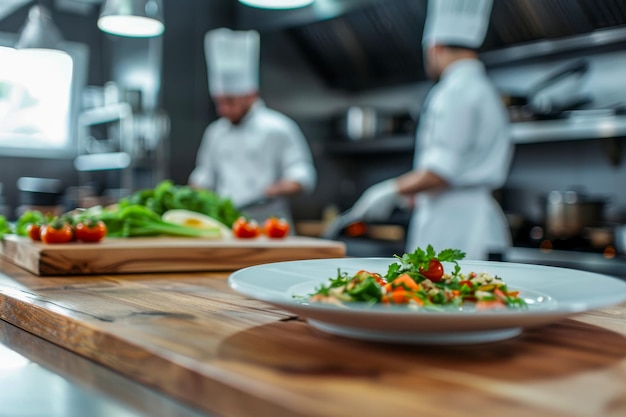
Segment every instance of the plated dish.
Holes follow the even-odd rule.
[[[306,298],[340,271],[353,275],[362,270],[384,273],[395,258],[338,258],[282,262],[254,266],[239,270],[230,275],[229,284],[233,289],[249,297],[261,300],[297,314],[312,326],[322,331],[341,336],[383,342],[429,344],[464,344],[497,341],[517,336],[526,328],[544,325],[587,311],[626,302],[626,283],[616,278],[589,272],[555,267],[486,261],[457,261],[462,270],[483,271],[495,276],[503,277],[509,287],[515,289],[526,304],[525,308],[476,310],[453,307],[434,310],[413,309],[405,305],[393,305],[360,303],[334,304],[311,302]]]

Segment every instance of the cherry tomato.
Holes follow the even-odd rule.
[[[265,235],[271,238],[282,238],[286,237],[289,233],[290,229],[290,225],[285,219],[274,217],[269,217],[264,223],[263,231]]]
[[[85,242],[99,242],[106,236],[107,230],[106,224],[102,221],[98,220],[92,220],[88,219],[83,221],[78,222],[75,227],[76,239]]]
[[[443,267],[440,261],[436,259],[431,259],[429,262],[428,269],[424,270],[423,268],[419,268],[419,273],[430,280],[434,282],[441,281],[444,271]]]
[[[40,230],[41,232],[41,228],[40,224],[32,223],[27,226],[27,233],[31,240],[37,241],[41,241],[41,237]]]
[[[74,231],[72,227],[69,223],[61,221],[54,221],[42,226],[40,230],[41,241],[45,243],[64,243],[72,241],[74,238]]]
[[[240,217],[234,222],[232,227],[233,233],[236,237],[241,238],[253,238],[258,237],[261,233],[261,229],[258,223],[254,220],[248,220],[244,217]]]
[[[365,270],[360,270],[354,275],[357,276],[363,275],[364,280],[367,276],[372,276],[379,285],[383,286],[387,284],[387,283],[386,279],[381,276],[381,275],[377,273],[373,273]]]

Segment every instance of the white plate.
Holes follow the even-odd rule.
[[[366,340],[401,343],[434,344],[460,344],[488,342],[506,339],[519,335],[524,328],[544,325],[586,311],[626,302],[626,282],[604,275],[571,269],[523,264],[483,261],[459,261],[463,272],[486,272],[501,277],[510,289],[520,290],[520,296],[529,304],[527,309],[476,311],[471,309],[463,310],[429,311],[410,309],[406,306],[367,305],[353,302],[348,307],[316,303],[308,303],[299,298],[312,293],[319,285],[328,283],[330,278],[336,277],[338,269],[351,275],[362,269],[385,274],[389,265],[396,260],[389,258],[337,258],[283,262],[260,265],[239,270],[230,275],[228,282],[233,289],[247,296],[267,302],[306,319],[311,326],[327,333]]]

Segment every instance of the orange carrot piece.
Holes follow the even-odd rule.
[[[403,304],[408,303],[410,293],[404,290],[395,290],[397,291],[393,291],[390,295],[392,301],[397,304]]]
[[[408,289],[414,291],[418,291],[421,289],[420,285],[415,282],[411,276],[405,273],[399,276],[392,281],[392,282],[394,286],[395,287],[403,285],[404,286]]]
[[[506,307],[506,306],[502,301],[498,300],[490,300],[488,301],[478,301],[476,304],[476,309],[479,310],[484,310],[500,308]]]

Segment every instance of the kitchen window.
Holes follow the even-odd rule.
[[[0,33],[0,156],[23,156],[49,158],[70,157],[76,154],[76,126],[82,91],[85,85],[88,52],[85,45],[76,43],[64,42],[61,47],[67,54],[60,54],[55,51],[40,49],[27,49],[17,50],[10,48],[16,41],[16,35]]]

